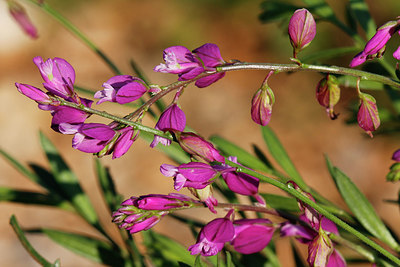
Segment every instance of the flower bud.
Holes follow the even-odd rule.
[[[8,0],[7,3],[8,3],[9,11],[12,16],[15,20],[20,26],[27,35],[34,39],[37,39],[38,37],[37,29],[36,28],[30,20],[25,10],[21,5],[14,1]]]
[[[183,132],[178,135],[178,141],[182,149],[188,153],[192,155],[198,156],[209,162],[217,161],[221,162],[225,162],[225,158],[221,155],[219,153],[217,149],[215,149],[213,145],[199,136],[193,133],[189,132]]]
[[[361,103],[360,104],[357,116],[357,120],[360,127],[365,130],[367,134],[371,137],[373,137],[372,133],[371,132],[376,130],[379,126],[380,124],[380,120],[378,110],[376,103],[376,100],[370,95],[364,93],[360,93],[359,95]]]
[[[291,43],[293,47],[293,56],[296,58],[298,52],[299,52],[303,49],[309,45],[314,38],[316,34],[316,24],[312,15],[308,10],[303,8],[304,9],[299,9],[295,11],[291,18],[289,22],[289,26],[288,31]]]
[[[390,168],[390,170],[386,177],[386,180],[391,182],[395,182],[400,180],[400,162],[395,162],[397,163],[392,164]]]
[[[333,76],[329,74],[327,74],[327,76],[321,80],[320,81],[317,86],[316,91],[316,97],[318,101],[321,106],[325,107],[328,115],[332,120],[336,119],[338,115],[334,113],[333,107],[337,104],[340,98],[340,88],[337,79]]]

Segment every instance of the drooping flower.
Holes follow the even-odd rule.
[[[145,84],[141,79],[127,75],[118,75],[111,78],[103,84],[104,89],[96,92],[93,97],[100,100],[96,104],[100,104],[107,101],[123,104],[135,101],[141,97],[147,92],[147,88]]]
[[[213,182],[213,179],[218,173],[214,168],[207,164],[200,162],[191,162],[189,163],[183,164],[177,167],[167,164],[162,164],[160,168],[161,173],[165,176],[170,177],[174,177],[174,188],[178,191],[184,187],[188,187],[198,189],[203,189],[208,185]]]
[[[272,107],[275,101],[275,98],[272,89],[269,87],[267,82],[269,77],[275,72],[271,71],[267,76],[264,81],[260,89],[258,89],[252,99],[251,112],[251,116],[253,121],[260,125],[264,126],[268,124],[271,118],[272,111]]]
[[[267,246],[271,239],[276,228],[273,226],[271,221],[267,219],[242,219],[233,221],[235,231],[235,235],[231,243],[234,247],[235,250],[242,254],[249,254],[256,253],[262,250]]]
[[[11,0],[7,0],[9,11],[12,16],[22,29],[27,35],[34,39],[38,39],[38,33],[36,27],[34,26],[25,10],[18,2]]]
[[[395,21],[390,21],[378,28],[374,36],[369,40],[365,46],[363,51],[356,55],[350,63],[350,67],[355,67],[363,63],[367,60],[376,58],[380,58],[383,54],[386,48],[386,44],[389,40],[395,33],[399,31],[400,27],[400,20]],[[400,60],[400,46],[394,53],[393,55],[396,59]]]
[[[316,24],[314,19],[312,15],[308,10],[303,8],[304,9],[299,9],[295,11],[290,20],[289,23],[288,31],[291,43],[293,47],[293,55],[296,59],[298,53],[309,45],[314,38],[316,34]]]
[[[198,156],[207,161],[208,162],[218,161],[219,162],[225,162],[225,159],[211,143],[205,140],[201,137],[193,133],[189,132],[182,132],[177,136],[179,144],[183,150],[192,155]]]
[[[334,113],[333,107],[337,104],[340,98],[340,88],[337,79],[333,76],[329,74],[327,74],[324,78],[320,80],[316,88],[316,96],[317,100],[321,106],[325,107],[328,115],[332,120],[337,118],[338,115]]]
[[[197,239],[196,243],[188,248],[192,255],[200,254],[203,256],[212,256],[218,254],[218,252],[222,250],[226,242],[230,242],[233,238],[235,233],[233,223],[229,218],[231,211],[223,218],[214,219],[202,228]]]
[[[378,128],[380,124],[380,120],[378,110],[376,103],[376,100],[370,95],[364,93],[360,93],[359,96],[360,100],[360,104],[357,116],[357,120],[359,125],[362,129],[366,131],[366,133],[372,137],[373,137],[372,132],[373,131],[374,131]]]
[[[155,129],[163,131],[181,132],[184,130],[186,123],[186,117],[183,111],[182,111],[175,102],[166,109],[164,111],[161,115],[155,127]],[[164,145],[171,145],[171,140],[155,135],[153,141],[150,146],[154,147],[160,142]]]

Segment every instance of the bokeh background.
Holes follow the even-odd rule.
[[[128,60],[134,59],[153,83],[164,85],[174,81],[176,76],[152,72],[153,67],[162,61],[162,50],[168,46],[181,45],[193,49],[207,42],[218,44],[225,60],[236,59],[251,62],[288,63],[292,50],[283,24],[262,24],[259,19],[261,1],[219,0],[202,0],[194,1],[174,0],[162,1],[116,0],[58,1],[47,1],[76,25],[108,55],[127,74],[132,73]],[[337,120],[331,122],[315,99],[315,85],[322,76],[316,72],[273,75],[269,83],[275,92],[276,100],[270,125],[277,134],[305,180],[326,197],[344,207],[324,164],[324,153],[356,183],[372,203],[380,215],[399,233],[399,221],[398,206],[384,203],[383,199],[397,199],[398,185],[385,182],[385,176],[391,163],[391,153],[399,147],[398,135],[377,135],[372,140],[355,124],[348,125],[344,122],[351,116],[348,108],[357,97],[353,88],[342,88],[342,99],[335,110],[341,114]],[[101,84],[114,75],[94,53],[51,18],[36,7],[21,0],[39,31],[40,39],[32,40],[24,35],[8,13],[5,1],[0,1],[0,146],[22,162],[47,165],[39,143],[38,132],[42,131],[53,141],[81,180],[82,185],[93,201],[109,231],[115,231],[100,195],[95,178],[93,156],[71,149],[71,137],[58,134],[49,129],[51,115],[37,109],[35,103],[19,94],[14,85],[15,81],[40,86],[41,78],[32,60],[34,56],[66,58],[74,67],[77,75],[76,84],[95,90],[101,89]],[[180,103],[187,116],[188,125],[206,137],[217,133],[251,151],[253,143],[266,150],[259,128],[250,118],[250,100],[267,73],[261,71],[228,72],[225,78],[210,87],[202,89],[191,86],[186,89]],[[15,214],[23,227],[52,227],[96,235],[79,217],[49,208],[0,203],[0,266],[37,266],[20,244],[8,223],[11,214]],[[101,161],[110,167],[118,190],[127,198],[132,195],[173,192],[172,181],[159,173],[159,164],[171,162],[166,156],[152,149],[142,140],[138,140],[126,155],[116,161],[106,157]],[[93,266],[97,265],[60,247],[45,237],[30,235],[29,240],[50,261],[60,258],[63,266]],[[318,24],[316,38],[305,54],[323,48],[351,45],[351,40],[332,26],[323,22]],[[0,186],[29,190],[41,189],[0,159]],[[400,5],[397,0],[373,1],[367,1],[378,26],[399,15]],[[165,218],[154,229],[173,237],[187,246],[195,242],[186,228],[172,219]],[[287,240],[277,240],[277,249],[284,266],[293,266],[288,257]],[[129,108],[104,103],[100,108],[118,114],[130,113]],[[352,55],[327,61],[328,64],[348,65]],[[347,1],[327,1],[341,15]],[[400,42],[397,35],[388,45],[394,47]],[[201,215],[205,219],[213,218],[207,211]],[[269,186],[263,186],[264,191],[277,192]],[[377,92],[378,103],[385,96]],[[154,121],[147,119],[148,125],[154,125]]]

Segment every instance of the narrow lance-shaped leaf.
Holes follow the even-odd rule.
[[[272,156],[276,161],[284,170],[294,182],[302,188],[306,190],[308,187],[303,180],[292,162],[289,157],[279,140],[270,127],[264,125],[261,129],[263,137],[268,148]]]
[[[111,244],[102,240],[84,235],[68,232],[45,228],[39,230],[35,232],[41,232],[48,236],[53,241],[77,254],[85,257],[93,261],[104,264],[114,266],[124,266],[124,260],[117,249],[113,248]]]
[[[340,193],[347,205],[356,217],[363,227],[369,231],[373,235],[390,246],[392,248],[398,251],[400,250],[400,246],[393,237],[382,221],[376,213],[372,205],[352,181],[340,170],[332,165],[328,158],[325,158],[330,172]]]
[[[45,267],[59,267],[60,265],[59,260],[58,260],[53,264],[48,261],[37,252],[30,243],[27,239],[23,231],[20,227],[16,218],[13,214],[10,219],[10,224],[17,235],[20,241],[24,247],[27,251],[32,257],[35,260],[41,265]]]
[[[99,159],[95,159],[95,165],[97,177],[106,203],[108,206],[110,211],[112,212],[118,209],[119,206],[122,201],[122,196],[116,192],[115,186],[112,178],[108,168],[104,167]]]
[[[370,14],[368,6],[365,2],[364,0],[350,0],[349,3],[349,7],[354,18],[359,22],[361,27],[363,28],[366,33],[367,40],[368,39],[370,39],[375,34],[377,26],[376,25]]]
[[[56,148],[44,134],[40,132],[40,138],[43,150],[44,150],[49,161],[51,170],[58,185],[63,191],[64,195],[68,197],[68,200],[72,202],[74,206],[81,216],[90,223],[94,225],[98,225],[98,218],[96,213],[87,195],[83,191],[75,174],[71,170],[60,155]]]
[[[0,187],[0,201],[7,201],[16,203],[20,203],[32,205],[39,205],[52,206],[69,211],[75,211],[74,207],[68,202],[54,195],[35,192],[30,191],[18,190],[13,189],[4,187]]]

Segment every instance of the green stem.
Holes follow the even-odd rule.
[[[247,169],[242,166],[228,161],[227,164],[237,168],[236,171],[247,174],[253,176],[274,186],[286,192],[307,204],[316,210],[322,215],[333,222],[338,226],[355,236],[363,242],[377,251],[389,259],[393,262],[400,266],[400,259],[396,257],[379,245],[340,219],[329,212],[324,208],[310,199],[305,196],[298,191],[290,184],[285,184],[272,178],[262,175],[254,171]]]
[[[242,62],[229,65],[221,66],[217,67],[217,71],[221,72],[237,70],[263,70],[281,72],[311,71],[316,72],[328,73],[358,77],[365,80],[381,82],[381,83],[386,84],[400,90],[400,82],[396,81],[392,79],[381,75],[359,70],[355,69],[341,67],[335,66],[327,66],[304,64],[283,64],[261,63],[248,63]]]
[[[100,56],[100,57],[111,69],[116,75],[121,75],[122,73],[117,67],[104,53],[75,26],[58,12],[49,6],[46,2],[40,3],[36,0],[25,0],[39,7],[54,18],[68,30],[84,43],[93,51]]]

